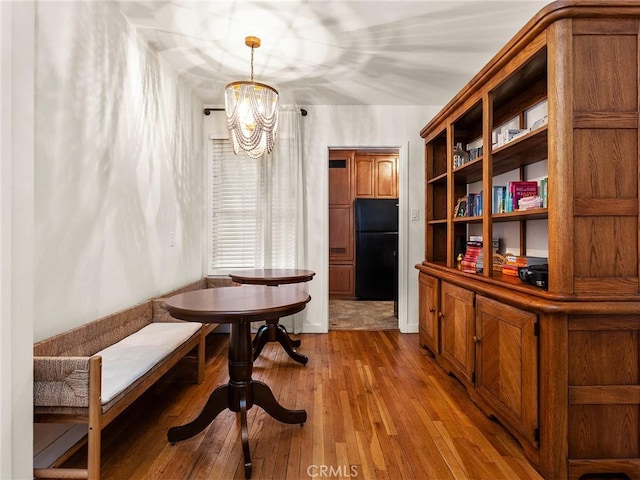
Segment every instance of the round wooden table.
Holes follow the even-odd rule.
[[[253,360],[250,323],[256,321],[268,321],[296,313],[304,309],[310,298],[309,294],[298,286],[293,285],[280,288],[252,285],[245,285],[238,287],[221,287],[187,292],[170,297],[165,302],[167,309],[173,317],[189,321],[209,323],[229,323],[231,328],[228,358],[229,382],[216,388],[211,394],[201,413],[192,421],[186,425],[169,428],[167,436],[169,443],[174,443],[194,436],[206,428],[222,410],[227,409],[240,414],[242,443],[243,447],[245,477],[250,479],[252,468],[248,438],[247,412],[254,404],[263,408],[270,416],[284,423],[293,424],[304,424],[308,418],[305,410],[292,410],[282,407],[275,398],[271,390],[265,383],[252,379]]]
[[[308,282],[314,277],[315,272],[309,270],[299,269],[251,269],[231,272],[229,276],[235,283],[272,286]],[[279,323],[279,318],[268,320],[267,322],[258,329],[253,341],[253,360],[257,359],[267,342],[278,342],[292,359],[304,365],[308,362],[308,358],[294,350],[300,346],[300,340],[291,339],[285,327]]]

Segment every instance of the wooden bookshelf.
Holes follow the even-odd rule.
[[[420,343],[431,351],[442,367],[461,381],[480,409],[501,421],[520,442],[526,456],[546,479],[577,479],[584,475],[610,474],[640,479],[640,298],[639,181],[640,3],[633,1],[584,1],[558,1],[543,8],[420,132],[425,142],[425,260],[419,265]],[[483,242],[484,271],[476,274],[459,271],[456,261],[472,232],[488,240],[505,228],[518,232],[508,250],[517,255],[531,255],[533,242],[548,258],[548,289],[533,286],[491,268],[491,241]],[[542,168],[548,180],[548,207],[492,214],[492,191],[507,178],[532,181]],[[471,192],[484,194],[482,216],[455,216],[456,201]],[[456,144],[481,146],[479,157],[454,166],[454,149]]]

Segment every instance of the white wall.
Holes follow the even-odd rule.
[[[202,184],[203,170],[201,102],[137,36],[112,2],[0,2],[0,41],[2,64],[0,71],[1,131],[0,226],[0,479],[32,479],[32,348],[33,342],[142,301],[202,277]],[[172,231],[176,247],[168,246]]]
[[[0,479],[31,479],[32,439],[32,403],[33,379],[32,356],[33,328],[33,233],[34,109],[33,85],[34,79],[34,5],[30,2],[0,2],[0,102],[2,106],[0,112],[0,335]]]
[[[36,122],[35,183],[35,341],[127,307],[202,277],[203,154],[202,145],[202,102],[177,79],[176,75],[137,35],[112,2],[39,2],[37,6]]]
[[[317,276],[309,283],[312,301],[307,305],[304,332],[326,332],[328,328],[328,149],[334,147],[350,148],[367,147],[397,147],[401,148],[400,193],[400,223],[405,222],[406,236],[400,226],[400,255],[405,257],[406,270],[400,272],[399,287],[399,315],[406,318],[406,324],[399,323],[402,332],[418,332],[417,270],[413,267],[424,259],[424,143],[418,132],[442,107],[406,106],[314,106],[306,108],[308,115],[302,119],[304,138],[304,154],[307,201],[306,214],[308,225],[308,268],[317,272]],[[410,220],[409,215],[413,209],[418,209],[419,217],[417,221]],[[402,163],[403,155],[406,163]]]

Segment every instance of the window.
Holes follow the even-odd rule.
[[[300,182],[295,176],[295,169],[289,167],[286,159],[279,160],[275,153],[255,160],[243,154],[235,155],[228,139],[221,140],[215,139],[210,141],[210,253],[209,274],[226,274],[232,270],[247,268],[296,268],[298,253],[298,229],[301,207],[295,196],[300,187]]]

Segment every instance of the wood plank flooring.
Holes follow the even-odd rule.
[[[306,367],[292,361],[277,343],[268,343],[254,365],[253,377],[269,384],[280,403],[287,408],[306,409],[309,418],[304,426],[281,424],[255,406],[248,413],[249,430],[254,479],[356,478],[361,479],[471,479],[504,480],[541,478],[524,458],[520,447],[501,425],[487,418],[472,404],[461,385],[442,371],[419,345],[417,335],[388,331],[331,331],[327,334],[301,334],[302,345],[298,350],[310,357]],[[214,333],[208,337],[206,379],[200,386],[185,380],[186,366],[179,366],[103,431],[102,454],[102,479],[244,479],[239,424],[234,413],[225,410],[199,435],[172,446],[165,440],[168,427],[187,423],[198,414],[213,388],[227,381],[227,335]],[[86,450],[82,449],[67,462],[68,466],[80,466],[86,463]]]

